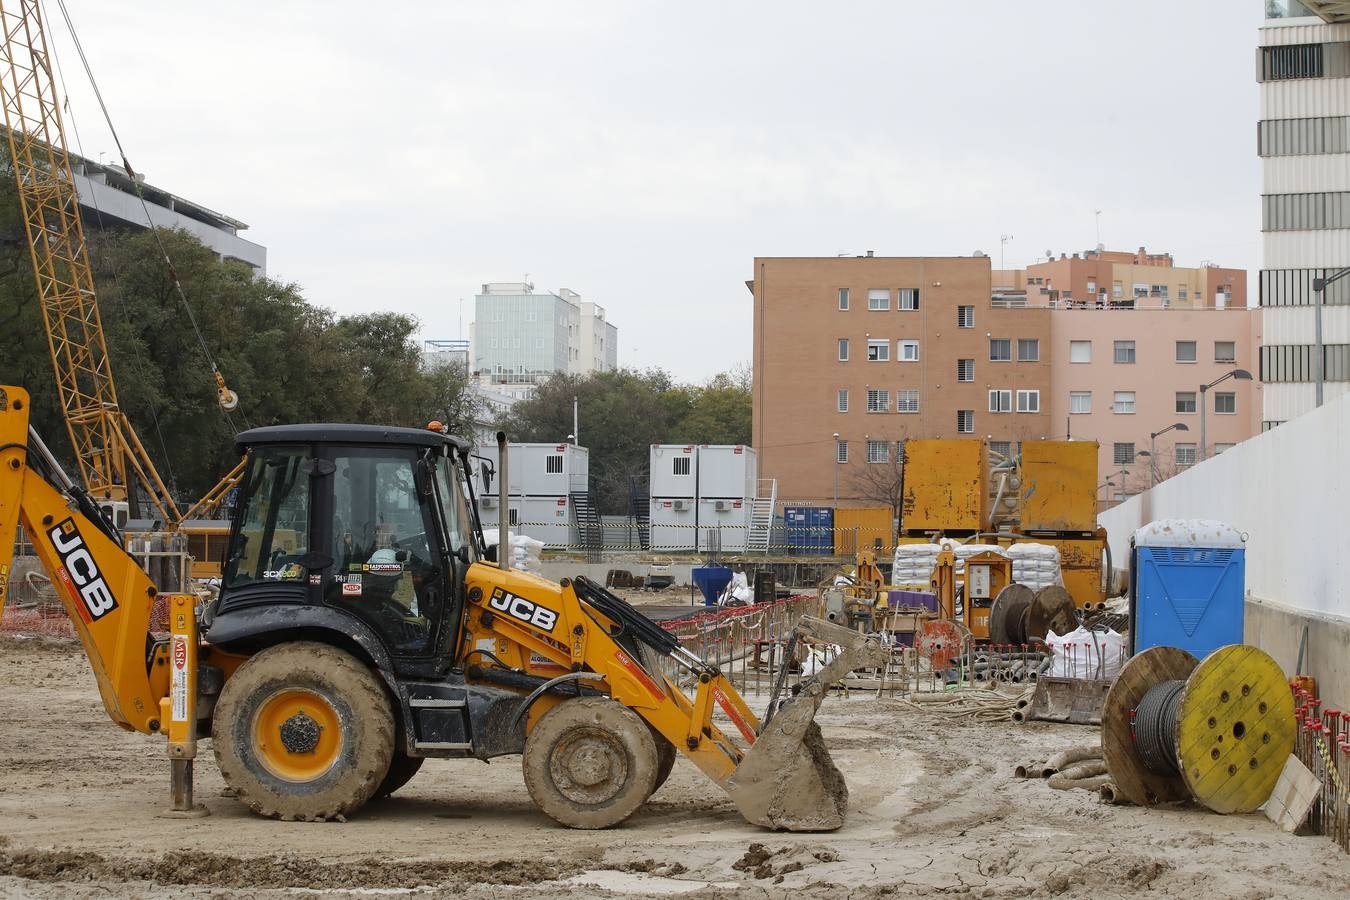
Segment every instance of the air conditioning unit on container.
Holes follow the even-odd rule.
[[[673,509],[676,511],[685,511],[687,508],[688,500],[677,499],[673,501]]]
[[[724,511],[730,508],[730,502],[723,500],[719,500],[715,502],[714,509],[719,512]]]

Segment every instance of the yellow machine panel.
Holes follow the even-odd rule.
[[[894,552],[895,534],[891,507],[861,507],[857,508],[836,508],[835,513],[835,540],[834,551],[836,556],[854,556],[863,550],[881,556],[890,556]]]
[[[1107,598],[1103,586],[1104,549],[1106,541],[1105,529],[1096,529],[1097,536],[1089,539],[1036,538],[1038,542],[1055,546],[1059,551],[1061,559],[1061,572],[1066,590],[1070,593],[1076,606],[1081,607],[1102,602]]]
[[[988,496],[985,488],[987,463],[986,444],[978,439],[906,440],[905,449],[901,526],[906,532],[943,531],[947,533],[983,531],[988,523]]]
[[[1098,443],[1094,441],[1027,441],[1022,444],[1022,482],[1021,527],[1022,531],[1068,531],[1091,532],[1096,530],[1096,503],[1098,479]]]

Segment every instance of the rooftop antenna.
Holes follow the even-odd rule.
[[[1096,242],[1099,250],[1101,249],[1100,218],[1102,211],[1101,209],[1095,209],[1094,211],[1096,222]]]
[[[1004,269],[1004,259],[1006,243],[1014,239],[1014,235],[1010,234],[1002,234],[1000,237],[1000,269]]]

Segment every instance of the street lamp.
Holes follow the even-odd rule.
[[[833,433],[834,445],[833,472],[834,470],[834,505],[837,510],[838,507],[838,479],[839,465],[838,444],[840,437],[839,433]]]
[[[1315,406],[1320,407],[1323,403],[1324,381],[1324,354],[1322,320],[1322,312],[1326,287],[1350,274],[1350,266],[1336,272],[1328,278],[1313,278],[1312,287],[1316,296],[1315,309]]]
[[[1180,431],[1189,431],[1188,427],[1185,423],[1177,422],[1157,432],[1150,433],[1150,488],[1155,487],[1157,478],[1156,449],[1155,442],[1157,437],[1168,432],[1173,430]]]
[[[1229,378],[1240,380],[1252,380],[1252,374],[1244,369],[1234,369],[1206,385],[1200,386],[1200,450],[1199,459],[1202,461],[1207,458],[1206,435],[1206,392],[1211,388]]]

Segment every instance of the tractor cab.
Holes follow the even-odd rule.
[[[481,548],[481,533],[465,495],[465,441],[430,430],[357,425],[296,425],[257,428],[238,435],[237,446],[247,455],[220,590],[205,636],[214,643],[263,646],[278,628],[332,629],[354,636],[357,644],[374,643],[388,656],[393,671],[424,675],[443,673],[456,646],[466,571]]]

